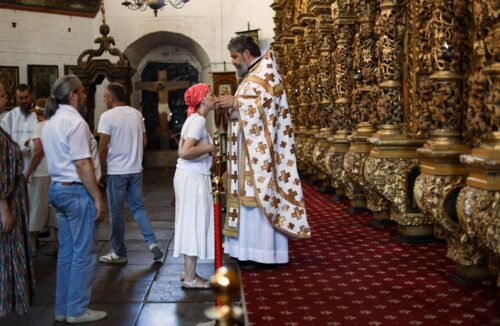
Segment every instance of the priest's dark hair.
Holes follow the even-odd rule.
[[[240,35],[232,38],[231,39],[228,44],[228,50],[233,51],[235,51],[241,54],[247,49],[252,56],[255,57],[260,57],[261,53],[260,49],[251,36],[244,34]]]
[[[78,77],[74,75],[66,75],[61,77],[55,81],[51,88],[51,95],[47,99],[45,106],[45,115],[46,119],[50,119],[54,115],[58,109],[60,104],[70,104],[69,100],[69,95],[73,92],[79,90],[82,86],[82,84]]]
[[[19,84],[16,88],[16,91],[22,92],[29,91],[30,95],[31,93],[31,87],[30,89],[29,85],[22,83],[23,84]]]
[[[113,97],[116,102],[126,102],[126,93],[124,88],[122,84],[111,82],[106,86],[108,91],[112,94]]]

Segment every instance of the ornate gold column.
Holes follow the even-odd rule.
[[[422,158],[421,173],[415,184],[415,198],[423,213],[434,221],[435,225],[446,239],[448,244],[447,257],[459,264],[455,274],[458,279],[471,279],[476,277],[478,272],[477,265],[482,263],[482,255],[473,242],[463,236],[464,233],[459,223],[456,208],[457,196],[464,184],[467,173],[466,167],[460,163],[459,158],[461,154],[469,152],[469,146],[462,143],[462,132],[464,105],[464,80],[467,48],[467,17],[470,17],[465,0],[455,1],[448,0],[430,4],[431,13],[430,25],[434,43],[430,52],[432,57],[434,72],[429,78],[432,97],[427,107],[431,132],[431,138],[418,152]]]
[[[376,33],[378,37],[376,48],[376,55],[378,60],[379,98],[377,105],[380,124],[379,131],[368,141],[374,145],[365,163],[364,176],[371,189],[386,199],[390,204],[390,219],[398,223],[398,232],[396,239],[403,242],[418,242],[426,240],[433,234],[433,229],[429,219],[425,218],[413,204],[411,193],[412,179],[420,162],[417,155],[416,150],[423,142],[418,140],[407,138],[402,128],[404,111],[402,93],[401,77],[402,73],[403,29],[404,23],[403,19],[406,8],[401,0],[382,0],[380,4],[380,13],[376,20]]]
[[[461,241],[466,244],[473,243],[479,245],[480,249],[485,250],[485,263],[488,263],[490,272],[497,277],[497,286],[500,286],[500,133],[500,121],[499,117],[500,107],[500,25],[499,16],[500,12],[498,5],[496,10],[483,1],[474,0],[472,5],[474,21],[473,46],[474,50],[473,63],[474,70],[469,79],[471,86],[466,123],[473,144],[481,144],[473,149],[471,154],[463,154],[460,159],[462,163],[466,164],[469,174],[466,180],[466,186],[461,189],[457,202],[457,210],[459,223],[463,230]],[[474,265],[457,266],[458,272],[455,276],[464,274],[477,278],[487,278],[484,270],[478,269]],[[476,261],[471,262],[477,264],[482,262],[483,257],[476,255]]]
[[[332,72],[331,63],[331,31],[331,0],[313,0],[309,2],[311,12],[316,16],[317,37],[316,43],[319,47],[318,70],[316,82],[313,91],[317,98],[318,113],[316,123],[319,127],[319,133],[315,133],[316,143],[314,154],[314,159],[315,165],[322,173],[321,181],[322,182],[320,191],[324,193],[331,191],[329,173],[329,169],[326,163],[326,154],[330,146],[327,139],[331,134],[331,113],[332,109],[331,102],[331,76]]]
[[[294,21],[291,30],[294,36],[294,42],[293,46],[295,55],[296,70],[292,76],[296,80],[294,89],[292,94],[296,99],[296,105],[298,113],[296,119],[299,126],[295,131],[296,139],[297,162],[299,171],[303,176],[307,176],[310,168],[307,163],[306,146],[307,135],[309,127],[307,118],[308,112],[308,108],[306,94],[305,95],[307,72],[307,62],[305,54],[304,35],[304,27],[299,22],[300,8],[295,4]]]
[[[305,151],[305,158],[307,165],[307,174],[312,182],[320,182],[326,178],[326,174],[324,174],[318,168],[315,161],[315,149],[318,141],[315,136],[319,133],[320,128],[318,124],[318,117],[320,110],[318,100],[318,95],[315,91],[317,83],[316,79],[318,72],[318,48],[316,36],[316,19],[308,10],[307,14],[301,15],[301,22],[305,27],[304,34],[306,46],[306,53],[304,61],[305,81],[304,90],[303,90],[306,101],[304,105],[307,111],[308,129],[305,133],[306,134]]]
[[[335,47],[333,55],[334,67],[334,83],[333,93],[335,101],[332,118],[332,128],[336,132],[334,136],[328,139],[331,145],[327,157],[332,185],[335,189],[335,196],[340,199],[346,193],[352,197],[352,185],[348,177],[344,168],[344,157],[349,147],[349,143],[347,137],[351,131],[351,122],[350,112],[351,94],[354,82],[352,70],[352,43],[355,31],[355,22],[354,9],[350,1],[340,0],[334,0],[331,6],[331,10],[333,26],[333,34],[335,41]]]
[[[363,174],[365,162],[371,150],[372,145],[368,143],[368,138],[375,133],[378,120],[376,105],[379,95],[379,90],[375,74],[377,66],[375,58],[375,41],[374,26],[375,12],[378,7],[378,1],[356,0],[355,5],[359,27],[353,43],[354,61],[353,66],[355,73],[354,78],[356,82],[354,91],[352,93],[351,114],[353,125],[356,129],[348,139],[350,143],[349,151],[345,154],[344,167],[354,186],[353,198],[350,198],[352,208],[356,210],[371,209],[374,215],[372,225],[379,226],[383,216],[388,220],[389,207],[387,201],[375,192],[370,191]]]

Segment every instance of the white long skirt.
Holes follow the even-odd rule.
[[[224,252],[235,258],[244,261],[249,260],[261,263],[270,264],[279,264],[288,262],[288,238],[284,235],[276,230],[263,215],[258,207],[250,207],[240,206],[240,218],[239,223],[238,238],[225,237]]]
[[[181,254],[191,256],[196,256],[201,259],[214,259],[214,210],[210,176],[191,171],[177,169],[174,178],[175,203],[175,225],[174,248],[173,256],[177,257]]]

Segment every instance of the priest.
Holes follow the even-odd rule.
[[[241,35],[231,39],[228,45],[233,64],[242,80],[234,96],[228,95],[220,96],[216,102],[218,110],[228,112],[230,119],[228,143],[229,155],[228,164],[227,215],[223,232],[225,236],[224,250],[233,258],[237,258],[243,267],[255,267],[259,264],[282,264],[288,262],[288,237],[305,238],[312,236],[307,221],[300,179],[298,176],[291,117],[284,88],[283,79],[279,74],[271,48],[261,56],[260,49],[249,35]]]

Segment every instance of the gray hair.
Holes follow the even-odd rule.
[[[259,48],[252,37],[248,35],[243,34],[232,38],[231,39],[228,44],[228,50],[233,51],[235,51],[241,54],[243,53],[245,49],[249,50],[250,54],[254,57],[260,57],[261,53]]]
[[[80,88],[82,84],[78,77],[74,75],[67,75],[57,79],[51,88],[51,95],[47,100],[45,104],[45,115],[46,119],[50,119],[56,112],[60,104],[70,104],[69,99],[69,95]]]

